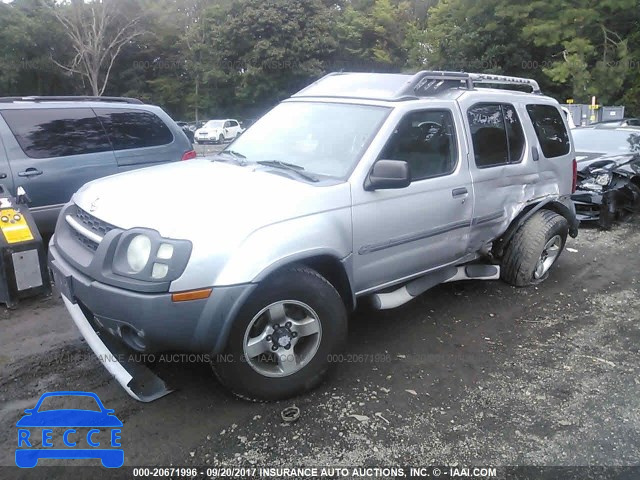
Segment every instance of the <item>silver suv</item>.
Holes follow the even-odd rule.
[[[168,392],[167,386],[142,365],[115,361],[124,347],[140,352],[181,351],[207,354],[219,379],[239,396],[260,399],[282,399],[315,387],[329,370],[331,357],[345,345],[348,314],[361,302],[382,310],[399,306],[439,283],[469,279],[501,279],[518,287],[543,282],[562,251],[568,235],[577,236],[577,223],[570,195],[575,187],[576,171],[573,146],[560,107],[554,99],[541,95],[536,81],[509,77],[443,72],[421,72],[414,75],[349,73],[329,74],[274,108],[217,156],[118,175],[91,182],[78,191],[62,211],[50,247],[51,269],[71,316],[99,358],[132,396],[147,402]],[[504,86],[529,89],[533,92],[511,91]],[[485,88],[500,83],[501,89]]]

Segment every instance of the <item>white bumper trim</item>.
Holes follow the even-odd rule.
[[[130,396],[139,401],[143,401],[127,386],[133,377],[118,361],[102,341],[89,323],[79,306],[70,302],[64,295],[61,295],[66,307],[70,314],[74,322],[82,334],[87,343],[99,360]]]

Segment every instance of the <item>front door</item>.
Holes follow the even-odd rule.
[[[409,111],[400,120],[377,159],[405,160],[410,166],[413,181],[407,189],[367,191],[360,185],[353,185],[354,280],[357,294],[361,294],[451,263],[465,256],[473,209],[473,192],[467,162],[466,142],[461,141],[461,120],[459,112],[444,108]]]

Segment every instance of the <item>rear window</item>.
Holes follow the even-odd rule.
[[[569,136],[559,111],[556,107],[549,105],[538,105],[527,105],[527,110],[533,125],[543,153],[546,158],[553,158],[566,155],[570,152],[570,143]]]
[[[1,113],[25,154],[32,158],[41,158],[60,157],[110,151],[111,146],[103,128],[93,111],[88,108],[72,108],[70,109],[35,109],[5,110]]]
[[[121,150],[165,145],[173,142],[173,134],[164,122],[157,116],[150,112],[135,110],[117,109],[98,108],[94,109],[111,140],[114,150]]]

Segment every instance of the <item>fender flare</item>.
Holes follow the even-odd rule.
[[[570,210],[567,206],[555,199],[547,199],[536,204],[524,210],[515,218],[500,239],[494,251],[501,258],[505,247],[515,234],[518,229],[537,212],[544,208],[555,212],[567,219],[569,226],[569,234],[572,238],[576,238],[578,234],[579,221],[576,217],[575,213]]]

